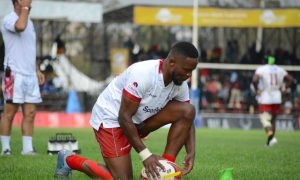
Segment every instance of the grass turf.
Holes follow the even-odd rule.
[[[219,179],[219,170],[232,167],[234,179],[290,179],[300,179],[300,173],[299,169],[300,165],[300,132],[277,132],[277,138],[279,142],[275,147],[269,148],[264,146],[265,140],[265,136],[263,130],[253,130],[249,131],[237,130],[205,129],[197,129],[196,159],[193,171],[183,179],[199,180],[197,179]],[[71,132],[77,138],[84,157],[100,162],[103,162],[96,142],[92,130],[84,128],[80,129],[52,129],[36,128],[33,143],[39,154],[38,156],[20,156],[22,145],[20,132],[20,128],[13,128],[13,134],[11,142],[13,156],[9,157],[0,157],[0,180],[17,180],[52,179],[56,164],[56,156],[46,155],[48,138],[58,132]],[[149,136],[145,143],[152,152],[158,154],[162,154],[167,134],[168,129],[160,129]],[[134,179],[138,179],[142,165],[137,154],[133,149],[132,153],[134,173]],[[90,179],[84,174],[73,170],[72,180]],[[176,161],[179,166],[184,158],[184,151],[181,151]]]

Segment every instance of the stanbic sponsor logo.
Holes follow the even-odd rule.
[[[153,113],[157,113],[162,109],[158,107],[152,109],[147,106],[146,105],[143,109],[143,110],[146,114],[148,112],[152,114]]]
[[[285,19],[285,16],[276,16],[272,10],[265,10],[261,16],[260,19],[263,23],[270,25],[270,24],[279,23],[284,23]]]
[[[156,14],[155,18],[159,21],[163,23],[172,22],[178,22],[182,19],[180,15],[175,15],[170,12],[171,11],[165,8],[163,8]]]

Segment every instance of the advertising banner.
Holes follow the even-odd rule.
[[[200,113],[201,121],[201,127],[213,128],[217,128],[230,129],[235,128],[247,130],[254,129],[261,129],[263,128],[260,122],[258,115],[244,114],[240,114],[218,113]],[[299,129],[299,124],[298,119],[292,116],[288,115],[279,115],[276,120],[276,124],[277,130],[287,131]]]
[[[208,8],[198,8],[198,25],[201,27],[254,27],[275,28],[300,27],[300,9],[242,9]],[[178,26],[192,26],[193,22],[193,7],[158,7],[136,6],[134,8],[134,12],[133,23],[140,25],[155,25]]]

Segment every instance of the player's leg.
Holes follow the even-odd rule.
[[[32,143],[32,139],[34,127],[34,122],[36,111],[36,105],[32,103],[23,103],[22,106],[23,117],[21,129],[22,133],[23,147],[22,154],[25,155],[34,155],[35,153]]]
[[[22,124],[22,135],[25,136],[31,136],[33,135],[34,121],[35,116],[36,112],[36,105],[31,103],[24,103],[22,106],[23,117]]]
[[[265,130],[267,136],[268,136],[267,140],[266,145],[269,145],[269,141],[273,138],[273,130],[271,122],[272,118],[272,114],[270,112],[264,111],[266,112],[261,112],[261,114],[259,115],[261,123],[262,123],[262,125]]]
[[[12,125],[13,119],[18,109],[19,104],[7,103],[6,103],[4,107],[4,111],[1,118],[0,125],[1,142],[2,146],[2,155],[10,155],[11,153],[10,140]]]
[[[269,142],[273,139],[274,135],[272,124],[272,115],[273,117],[272,109],[272,105],[260,104],[262,105],[259,105],[260,114],[259,117],[263,127],[265,130],[267,136],[267,140],[266,145],[269,146]]]
[[[268,146],[272,146],[276,144],[278,142],[275,136],[276,128],[276,121],[275,123],[276,118],[276,114],[273,114],[272,112],[271,127],[272,131],[271,129],[272,134],[268,136],[267,146],[268,144]]]
[[[113,176],[115,180],[116,179],[133,179],[132,175],[132,171],[131,160],[130,154],[127,154],[127,155],[119,157],[111,158],[103,158],[106,164],[107,165],[100,164],[94,161],[90,160],[78,155],[72,155],[67,157],[66,159],[66,163],[69,168],[73,170],[77,170],[82,172],[86,174],[90,177],[93,178],[112,179]]]
[[[6,102],[4,106],[4,111],[1,118],[0,125],[0,133],[1,137],[2,151],[1,155],[10,155],[11,153],[10,141],[12,124],[15,115],[18,109],[19,105],[13,101],[18,94],[15,90],[18,84],[16,82],[16,78],[13,77],[13,73],[11,72],[10,71],[9,76],[7,76],[7,71],[3,79],[2,89],[3,91],[4,101]]]
[[[19,80],[20,81],[18,89],[20,95],[22,93],[23,95],[18,97],[20,98],[18,99],[22,99],[23,104],[22,105],[23,118],[22,123],[22,129],[23,149],[22,154],[25,155],[35,155],[36,153],[34,149],[32,144],[32,140],[34,128],[34,123],[36,111],[36,104],[42,102],[39,87],[38,80],[36,75],[26,76],[19,74],[15,75]]]
[[[111,158],[103,158],[106,164],[107,165],[100,164],[94,161],[90,160],[78,155],[71,155],[67,157],[66,158],[66,163],[69,168],[73,170],[77,170],[82,172],[86,174],[90,177],[93,178],[112,179],[113,176],[115,180],[116,179],[133,179],[132,175],[132,171],[131,160],[130,154],[121,157]]]
[[[128,180],[133,179],[133,173],[132,168],[131,155],[129,154],[119,157],[111,158],[103,158],[105,162],[107,167],[114,178],[115,179],[124,179]]]
[[[121,128],[105,128],[101,125],[98,131],[94,130],[95,135],[96,139],[100,146],[102,155],[106,165],[102,165],[90,160],[84,158],[78,155],[70,155],[70,153],[59,153],[58,158],[58,163],[57,168],[55,172],[55,176],[57,177],[61,176],[65,177],[69,176],[71,169],[80,171],[86,174],[91,177],[95,177],[105,179],[112,179],[113,176],[116,179],[132,179],[133,177],[132,169],[130,152],[131,146],[128,141]],[[65,161],[65,162],[62,160],[65,159]],[[66,158],[63,156],[67,156]]]
[[[272,107],[272,112],[271,110],[272,115],[272,119],[271,120],[273,135],[275,136],[276,130],[276,119],[278,114],[280,113],[281,109],[281,105],[279,104],[273,104]]]
[[[272,118],[272,114],[270,112],[264,111],[266,112],[261,112],[259,116],[261,123],[266,132],[266,134],[273,134],[273,131],[271,122]]]
[[[178,153],[185,143],[188,136],[189,136],[191,127],[195,116],[195,111],[194,106],[189,103],[185,102],[171,101],[157,114],[148,119],[139,130],[141,134],[147,134],[154,131],[159,128],[167,124],[171,123],[171,127],[170,127],[167,139],[167,143],[165,151],[165,154],[172,157],[176,157]]]
[[[70,151],[63,150],[59,152],[58,153],[57,164],[55,172],[54,177],[59,178],[68,178],[71,174],[71,170],[75,170],[80,171],[92,178],[111,179],[113,178],[105,166],[97,163],[97,162],[90,160],[87,159],[79,155],[74,154]]]
[[[276,130],[276,120],[277,114],[279,114],[281,109],[280,106],[280,104],[273,104],[272,107],[272,112],[271,110],[272,117],[271,121],[272,131],[273,132],[272,137],[269,137],[268,140],[269,140],[268,143],[269,146],[272,146],[278,143],[278,142],[275,136]]]
[[[96,139],[99,144],[101,151],[101,153],[105,162],[107,168],[115,179],[133,179],[133,175],[131,157],[130,152],[132,147],[131,146],[127,138],[123,132],[122,128],[118,127],[119,128],[104,128],[102,124],[98,131],[94,130]]]
[[[275,114],[272,115],[271,124],[274,137],[275,136],[276,130],[276,119],[277,115]]]

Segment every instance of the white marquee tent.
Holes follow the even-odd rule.
[[[102,21],[103,6],[99,3],[76,2],[53,1],[48,1],[34,0],[32,3],[32,7],[30,15],[32,19],[38,19],[49,20],[54,19],[67,21],[74,22],[97,23],[103,22]],[[13,8],[11,0],[0,0],[0,20],[7,14],[12,11]]]

